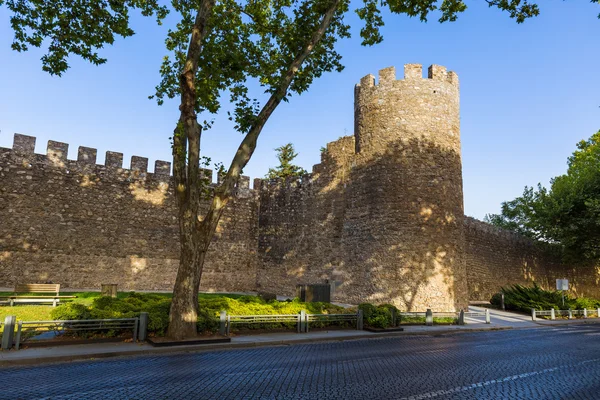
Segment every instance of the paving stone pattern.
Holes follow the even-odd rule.
[[[378,399],[583,399],[597,399],[600,392],[600,348],[597,344],[600,328],[587,325],[479,333],[430,336],[413,336],[215,352],[67,363],[36,367],[0,368],[0,399],[6,399]]]

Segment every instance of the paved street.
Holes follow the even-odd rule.
[[[67,363],[35,367],[0,368],[0,399],[19,399],[265,399],[471,399],[499,398],[514,399],[600,399],[600,324],[587,324],[529,329],[426,336],[411,336],[214,352],[195,353]]]

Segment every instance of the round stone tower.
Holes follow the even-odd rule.
[[[429,67],[427,78],[423,78],[421,65],[409,64],[404,66],[404,79],[397,80],[394,66],[381,70],[377,84],[373,75],[365,76],[355,88],[355,137],[356,155],[347,190],[347,206],[342,241],[344,248],[346,268],[352,272],[356,290],[364,292],[365,282],[368,288],[365,293],[356,293],[356,298],[367,298],[374,302],[391,301],[403,310],[423,311],[428,307],[436,311],[451,311],[466,307],[468,303],[464,255],[463,200],[460,146],[459,86],[457,75],[444,67],[433,65]],[[344,291],[351,297],[353,284],[349,282]]]

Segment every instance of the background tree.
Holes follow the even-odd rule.
[[[173,136],[173,171],[178,209],[180,238],[180,262],[173,294],[168,335],[176,339],[196,335],[198,292],[206,253],[222,214],[231,197],[242,170],[250,160],[263,127],[280,103],[307,90],[313,81],[325,72],[342,70],[341,57],[334,49],[338,39],[349,37],[349,27],[343,22],[349,8],[349,0],[172,0],[166,5],[154,0],[80,0],[76,2],[59,2],[40,0],[0,0],[0,6],[5,4],[11,13],[11,25],[15,33],[13,49],[24,52],[30,47],[47,46],[47,54],[42,57],[43,70],[60,75],[68,69],[68,56],[75,54],[95,64],[106,62],[97,52],[106,45],[114,43],[115,35],[126,37],[134,34],[129,23],[129,11],[136,10],[147,16],[154,15],[160,23],[169,12],[177,12],[180,21],[167,34],[166,45],[172,56],[165,58],[161,68],[162,80],[156,89],[156,98],[161,105],[165,98],[180,97],[180,114]],[[210,115],[219,112],[222,93],[228,93],[234,108],[231,118],[242,139],[220,186],[215,189],[207,213],[200,213],[200,203],[206,188],[206,179],[200,174],[200,146],[202,133],[211,128]],[[383,40],[379,29],[384,25],[382,10],[427,20],[430,13],[439,10],[439,22],[454,21],[468,6],[461,0],[364,0],[356,12],[364,24],[360,32],[363,45],[373,45]],[[538,6],[525,0],[484,0],[491,6],[505,11],[519,23],[539,13]],[[249,94],[249,82],[257,82],[267,97],[263,104]]]
[[[299,155],[294,150],[293,143],[289,143],[275,149],[280,164],[275,168],[270,168],[266,176],[267,179],[289,178],[300,177],[307,174],[307,171],[291,162]]]
[[[537,189],[526,186],[523,195],[511,201],[502,203],[501,213],[487,215],[485,220],[495,225],[540,240],[560,245],[567,259],[600,259],[600,130],[587,140],[577,143],[577,149],[568,159],[568,168],[566,174],[553,178],[549,190],[538,184]]]

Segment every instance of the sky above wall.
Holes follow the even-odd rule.
[[[374,47],[361,47],[358,32],[360,26],[354,14],[348,15],[348,22],[353,23],[353,38],[338,43],[346,69],[341,73],[328,73],[314,83],[308,92],[279,107],[263,131],[258,148],[244,173],[252,178],[261,177],[277,162],[273,149],[291,141],[299,154],[297,163],[308,170],[320,161],[320,148],[328,142],[353,133],[353,87],[363,76],[389,66],[396,66],[399,79],[405,63],[440,64],[459,74],[461,94],[461,127],[465,213],[481,219],[488,213],[498,212],[502,201],[509,200],[521,194],[525,185],[547,184],[550,178],[565,172],[567,157],[573,152],[578,141],[587,138],[600,129],[600,6],[579,0],[541,2],[541,16],[518,25],[504,13],[488,7],[483,0],[468,3],[469,8],[456,22],[439,24],[433,16],[427,24],[410,18],[387,15],[383,43]],[[47,139],[70,143],[69,158],[76,159],[78,145],[98,148],[98,163],[103,163],[106,150],[123,152],[126,168],[132,155],[148,157],[150,167],[157,159],[170,161],[170,136],[178,116],[177,103],[171,100],[161,107],[147,98],[159,80],[158,68],[165,51],[163,41],[168,26],[157,27],[152,19],[134,18],[133,26],[138,35],[118,42],[101,52],[110,61],[98,68],[73,57],[70,70],[61,78],[51,76],[41,70],[41,50],[24,53],[11,52],[12,33],[6,8],[0,8],[0,147],[11,147],[14,132],[37,136],[36,152],[45,153]],[[241,139],[224,116],[216,116],[214,128],[203,137],[202,151],[214,161],[229,163]]]

